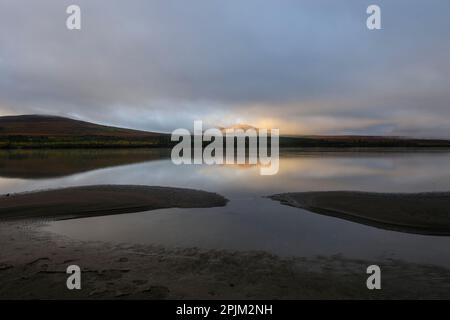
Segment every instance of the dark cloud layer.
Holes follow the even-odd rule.
[[[245,0],[161,0],[103,1],[97,0],[53,1],[0,0],[0,110],[2,114],[40,113],[65,115],[93,121],[145,129],[170,131],[178,127],[191,127],[193,119],[202,119],[210,125],[225,125],[238,121],[259,125],[278,126],[285,133],[390,134],[450,137],[450,40],[450,2],[439,0],[393,0],[387,1],[337,0]],[[65,8],[72,3],[80,5],[82,12],[82,31],[70,31],[65,28]],[[377,3],[382,9],[382,31],[368,31],[365,26],[367,5]]]

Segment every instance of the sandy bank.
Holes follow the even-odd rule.
[[[368,225],[397,231],[433,235],[450,235],[450,192],[406,194],[398,194],[340,191],[332,191],[328,192],[313,192],[287,193],[270,196],[283,204],[308,210],[317,213],[336,217]]]
[[[95,185],[93,186],[84,186],[7,195],[0,196],[0,219],[44,218],[57,220],[84,217],[137,212],[149,210],[175,207],[180,208],[201,208],[227,205],[227,200],[218,194],[197,190],[178,188],[131,185]]]
[[[113,244],[98,242],[81,242],[44,231],[34,224],[18,222],[0,223],[0,242],[2,246],[0,258],[0,299],[103,299],[107,298],[124,299],[138,298],[143,299],[311,299],[362,298],[369,299],[450,298],[450,270],[435,266],[415,264],[389,259],[370,261],[351,259],[341,256],[311,257],[278,257],[267,252],[253,251],[206,250],[199,248],[177,248],[132,244]],[[366,267],[376,263],[382,267],[382,290],[368,290],[366,286]],[[71,290],[66,289],[66,268],[73,264],[80,265],[82,290]]]

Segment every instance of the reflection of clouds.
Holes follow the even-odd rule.
[[[11,190],[20,189],[23,184],[25,181],[21,179],[5,178],[0,178],[0,187],[1,193],[6,193],[11,192],[7,190]]]
[[[373,167],[369,165],[364,161],[356,161],[349,159],[330,159],[307,157],[309,158],[296,158],[282,159],[281,162],[280,167],[281,174],[287,177],[290,176],[295,176],[301,178],[336,178],[345,176],[372,175],[382,173],[377,167]]]
[[[51,230],[76,239],[100,241],[145,243],[181,247],[202,247],[238,250],[264,250],[278,254],[313,255],[329,255],[341,253],[349,257],[378,259],[382,254],[391,253],[397,258],[409,258],[419,262],[445,262],[448,267],[448,237],[427,237],[395,233],[306,212],[260,197],[276,193],[293,191],[350,190],[393,192],[397,191],[408,192],[430,191],[434,189],[447,190],[450,184],[450,154],[439,153],[433,154],[330,153],[297,153],[281,156],[281,165],[279,173],[273,176],[261,176],[257,167],[244,168],[240,166],[173,165],[170,160],[156,161],[98,170],[58,179],[26,180],[0,179],[1,192],[25,189],[29,190],[70,185],[89,184],[139,184],[186,187],[217,192],[231,200],[226,207],[201,209],[167,209],[142,214],[118,215],[57,222],[52,224]]]
[[[250,191],[270,192],[274,190],[283,191],[308,190],[333,190],[340,189],[378,191],[404,191],[402,192],[435,190],[438,181],[441,188],[446,190],[450,185],[450,166],[449,161],[450,155],[446,154],[371,154],[362,155],[355,153],[334,155],[329,153],[325,156],[321,154],[294,155],[280,158],[280,169],[278,174],[269,178],[260,175],[256,167],[245,170],[238,169],[234,166],[204,166],[198,172],[205,176],[209,181],[219,185],[232,186]]]
[[[234,190],[245,190],[242,192],[260,192],[264,194],[269,194],[275,190],[278,192],[315,189],[335,189],[344,185],[346,178],[354,179],[365,178],[372,176],[382,175],[387,172],[380,169],[366,166],[363,158],[358,161],[354,161],[350,164],[346,159],[342,159],[314,157],[309,156],[305,157],[298,156],[294,158],[280,158],[280,169],[277,175],[268,177],[260,175],[256,167],[251,167],[245,170],[236,166],[204,166],[198,172],[205,176],[205,178],[217,185]]]
[[[0,178],[0,192],[5,193],[79,185],[106,184],[140,184],[195,188],[227,194],[254,193],[266,195],[278,192],[317,190],[350,190],[420,192],[418,191],[450,190],[450,154],[442,153],[374,154],[346,153],[297,153],[285,155],[280,158],[280,169],[278,174],[273,176],[261,176],[258,166],[240,165],[175,165],[169,160],[161,160],[97,170],[60,178],[33,180]]]
[[[367,166],[364,161],[348,161],[348,159],[333,159],[317,157],[299,157],[293,158],[280,158],[280,169],[277,175],[273,176],[275,180],[281,179],[287,181],[294,179],[311,178],[337,178],[347,176],[356,176],[381,174],[383,170],[376,167]],[[237,178],[241,178],[243,183],[261,179],[266,180],[264,177],[260,177],[259,170],[259,165],[224,165],[220,166],[206,166],[198,171],[204,174],[209,175],[214,179],[220,179],[226,181],[232,181]]]

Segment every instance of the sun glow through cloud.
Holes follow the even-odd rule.
[[[366,4],[358,0],[340,2],[328,0],[278,1],[220,1],[200,0],[187,7],[183,1],[135,1],[131,4],[117,1],[105,12],[102,2],[79,0],[77,4],[90,14],[81,34],[67,33],[54,17],[65,10],[65,4],[44,0],[35,8],[28,7],[23,0],[3,0],[0,4],[0,113],[5,114],[51,114],[65,116],[76,114],[81,120],[139,129],[168,132],[180,127],[187,128],[198,118],[211,127],[243,123],[258,127],[277,127],[285,134],[362,134],[428,136],[450,137],[450,94],[447,86],[450,81],[450,43],[441,39],[448,38],[450,27],[450,1],[378,0],[386,15],[384,20],[387,31],[368,33],[364,24]]]

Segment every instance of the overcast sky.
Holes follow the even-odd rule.
[[[257,126],[278,127],[282,133],[315,134],[367,134],[433,136],[450,137],[450,1],[444,0],[322,0],[132,0],[128,1],[102,0],[38,0],[0,0],[0,115],[19,114],[54,114],[107,124],[150,130],[169,131],[179,127],[192,128],[193,120],[202,120],[209,126],[227,126],[239,122]],[[70,31],[65,28],[66,6],[77,3],[82,9],[82,31]],[[382,10],[382,31],[369,31],[366,27],[366,9],[369,4],[379,4]]]

